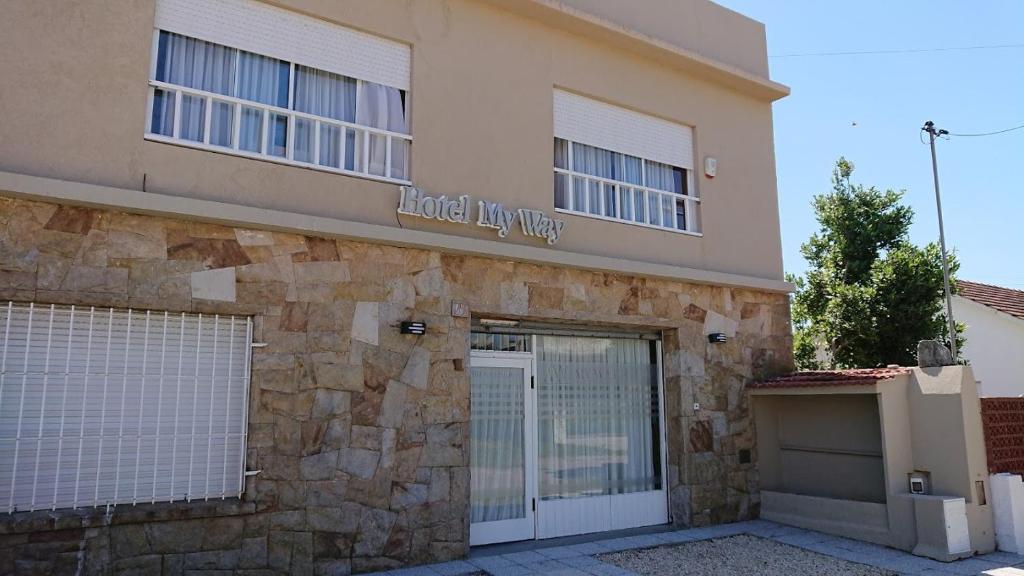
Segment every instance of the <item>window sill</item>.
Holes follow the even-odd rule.
[[[256,153],[253,153],[226,147],[180,139],[147,132],[144,136],[145,140],[212,152],[237,157],[296,167],[322,172],[399,185],[410,185],[411,181],[380,176],[359,172],[323,166]]]
[[[561,208],[555,208],[554,211],[558,213],[599,220],[620,224],[635,226],[652,230],[678,234],[696,237],[703,237],[703,233],[664,227],[643,223],[624,220],[591,213],[582,212]]]
[[[206,500],[135,504],[124,504],[110,507],[109,511],[106,507],[47,510],[38,510],[30,512],[17,512],[0,516],[0,535],[100,527],[112,525],[245,515],[254,513],[256,509],[255,503],[232,498],[221,500]]]

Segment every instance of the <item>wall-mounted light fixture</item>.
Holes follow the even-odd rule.
[[[403,321],[400,325],[400,333],[403,334],[424,335],[426,331],[426,326],[425,322],[407,321]]]
[[[707,335],[709,343],[723,343],[727,342],[727,336],[723,333],[711,333]]]

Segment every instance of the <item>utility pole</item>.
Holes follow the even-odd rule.
[[[936,139],[940,136],[948,134],[948,130],[936,129],[932,121],[927,121],[921,129],[929,135],[935,193],[938,218],[940,241],[940,246],[942,257],[944,288],[947,312],[948,327],[950,340],[950,349],[954,364],[957,360],[956,329],[953,316],[949,274],[949,268],[944,233],[943,220],[935,144]]]

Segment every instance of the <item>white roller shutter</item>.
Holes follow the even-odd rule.
[[[569,140],[668,164],[687,169],[693,169],[693,135],[690,127],[623,108],[560,90],[554,90],[554,136]]]
[[[8,303],[0,309],[0,499],[12,511],[238,496],[242,491],[252,321],[246,317],[201,315],[117,309]]]
[[[155,26],[160,29],[324,70],[405,90],[409,90],[411,49],[407,45],[252,0],[157,0]]]

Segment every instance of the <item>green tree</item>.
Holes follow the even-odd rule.
[[[839,158],[833,173],[832,192],[814,197],[813,205],[820,228],[800,249],[810,267],[805,278],[790,277],[797,287],[793,308],[795,359],[799,369],[813,369],[884,366],[889,364],[916,365],[916,345],[922,339],[947,340],[941,255],[938,245],[931,243],[922,248],[910,243],[908,233],[913,217],[913,209],[900,203],[904,192],[864,187],[849,180],[855,166],[844,158]],[[950,257],[950,271],[953,275],[959,266],[955,257]]]

